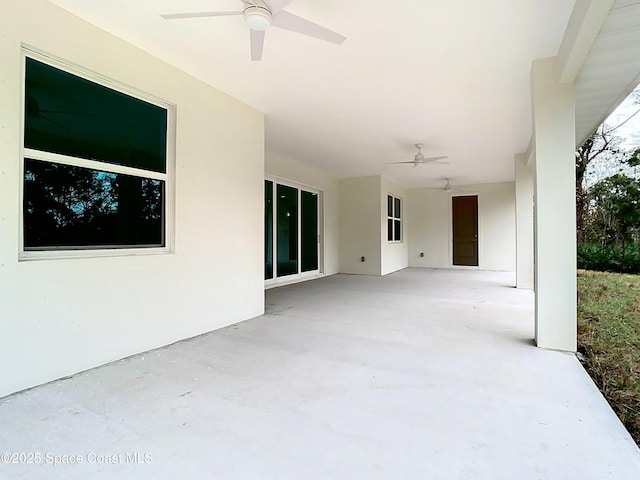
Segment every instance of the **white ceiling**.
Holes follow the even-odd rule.
[[[159,16],[164,13],[243,9],[240,0],[50,0],[60,6],[266,113],[267,153],[277,153],[326,169],[339,177],[385,175],[409,187],[442,185],[441,177],[453,177],[457,184],[481,183],[514,180],[514,154],[526,151],[531,133],[529,77],[532,59],[557,55],[575,0],[386,0],[293,0],[285,9],[347,36],[342,47],[272,27],[267,32],[262,62],[250,62],[248,30],[241,17],[219,17],[166,21]],[[409,165],[385,165],[414,155],[413,143],[424,142],[424,155],[448,155],[451,164],[413,168]]]

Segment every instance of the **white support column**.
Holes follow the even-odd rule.
[[[559,83],[556,58],[535,60],[532,71],[532,91],[535,163],[534,177],[535,199],[535,304],[536,342],[539,347],[569,351],[576,351],[577,322],[576,317],[576,229],[575,206],[575,108],[573,83]]]
[[[534,289],[534,192],[533,169],[531,165],[527,165],[527,157],[524,153],[515,156],[516,217],[516,287],[523,289]]]

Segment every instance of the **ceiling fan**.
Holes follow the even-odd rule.
[[[390,162],[390,164],[413,164],[413,168],[433,163],[448,164],[449,162],[440,161],[449,157],[445,156],[426,157],[422,154],[421,149],[424,148],[424,144],[418,143],[414,145],[419,151],[414,155],[414,159],[411,161],[394,162]]]
[[[337,44],[341,44],[345,41],[346,37],[303,18],[283,10],[292,0],[240,0],[244,6],[243,10],[235,11],[197,12],[165,14],[160,16],[168,20],[223,16],[231,16],[242,15],[250,31],[251,61],[259,61],[262,57],[266,29],[270,26],[291,31]]]
[[[444,179],[446,182],[443,188],[443,191],[447,193],[455,193],[460,192],[462,191],[455,188],[451,185],[451,178],[444,178]]]

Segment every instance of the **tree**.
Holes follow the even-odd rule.
[[[576,180],[575,178],[576,204],[577,243],[582,245],[585,241],[585,231],[588,212],[587,197],[587,191],[585,179],[588,168],[596,160],[602,159],[610,163],[612,167],[619,165],[640,166],[640,148],[630,152],[621,148],[622,138],[616,135],[619,129],[640,113],[640,107],[623,120],[615,125],[603,123],[598,128],[578,149],[575,153]],[[640,86],[631,95],[636,105],[640,105]]]
[[[593,185],[588,191],[588,209],[590,224],[588,239],[593,243],[599,243],[605,246],[616,244],[621,245],[621,268],[625,265],[626,246],[640,230],[640,180],[620,174],[616,174]]]

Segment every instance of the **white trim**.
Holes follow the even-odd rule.
[[[613,7],[615,0],[589,0],[576,2],[557,55],[557,63],[558,79],[560,83],[573,83],[579,75],[594,44]]]
[[[23,261],[52,259],[150,255],[173,253],[175,249],[175,220],[176,208],[175,204],[176,142],[176,106],[164,100],[125,84],[116,81],[91,70],[67,61],[30,45],[21,43],[21,59],[22,65],[20,103],[20,141],[19,198],[18,211],[19,229],[18,260]],[[164,181],[165,185],[163,210],[164,230],[163,235],[164,247],[130,247],[120,248],[109,246],[99,250],[95,247],[51,248],[40,250],[24,250],[24,166],[26,158],[103,171],[111,173],[119,173],[138,177]],[[26,58],[31,58],[94,83],[165,109],[167,117],[165,173],[129,167],[31,149],[24,147],[25,115]]]
[[[25,173],[24,169],[25,161],[24,143],[25,123],[25,109],[26,101],[25,97],[26,83],[26,55],[24,47],[21,53],[21,66],[20,111],[19,138],[20,142],[19,163],[18,191],[19,195],[19,201],[17,206],[18,230],[18,260],[29,259],[28,255],[25,257],[24,242],[24,179]]]
[[[98,250],[91,248],[72,250],[61,250],[24,251],[20,254],[19,259],[21,261],[68,259],[71,258],[78,259],[82,259],[102,257],[131,256],[153,255],[166,254],[170,251],[165,247],[151,247],[121,248],[105,247],[107,248]]]
[[[25,43],[21,43],[22,50],[23,64],[26,57],[32,58],[55,68],[60,69],[89,81],[119,92],[145,101],[162,108],[169,109],[174,105],[165,100],[129,85],[117,81],[102,74],[49,53],[36,47]],[[24,84],[24,67],[23,69],[23,86]]]
[[[299,189],[301,188],[307,191],[314,193],[319,193],[324,191],[318,187],[282,177],[277,176],[268,174],[264,174],[264,179],[283,185],[288,186]]]
[[[326,271],[325,264],[326,252],[327,248],[324,235],[325,227],[324,214],[325,216],[325,210],[324,206],[325,196],[324,190],[320,190],[318,193],[318,236],[319,248],[318,267],[320,275],[324,276]]]
[[[327,275],[320,273],[316,272],[306,272],[296,275],[292,275],[284,277],[281,277],[281,280],[274,282],[265,282],[265,289],[270,289],[287,285],[289,285],[306,281],[318,279],[325,277]]]
[[[165,242],[164,253],[175,253],[176,225],[176,184],[177,176],[176,172],[177,154],[177,105],[167,103],[165,108],[167,109],[166,156],[165,205],[165,219],[164,228]]]
[[[23,148],[23,158],[47,161],[52,163],[61,164],[102,171],[109,173],[115,173],[157,180],[161,180],[166,181],[168,174],[119,165],[112,164],[104,162],[69,156],[27,148]]]

